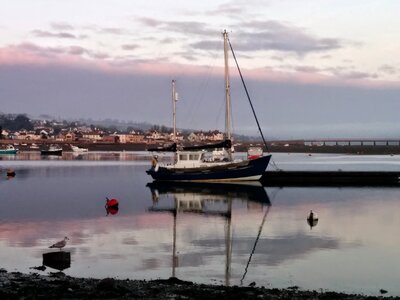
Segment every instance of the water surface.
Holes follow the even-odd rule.
[[[47,247],[67,235],[71,239],[63,251],[71,253],[71,266],[61,271],[68,275],[101,278],[113,276],[122,279],[150,279],[176,277],[201,283],[236,285],[247,285],[254,281],[259,286],[283,288],[296,285],[303,289],[324,289],[371,295],[378,295],[381,288],[388,290],[390,295],[400,296],[398,281],[400,277],[400,242],[398,237],[400,202],[400,190],[395,187],[345,187],[321,187],[287,188],[214,184],[208,185],[148,185],[152,180],[144,173],[149,164],[147,153],[97,153],[79,157],[67,156],[43,159],[38,155],[1,157],[0,166],[0,252],[1,266],[9,271],[36,272],[47,274],[58,270],[48,267],[42,272],[30,268],[42,266],[42,255],[53,250]],[[399,156],[367,156],[278,154],[273,156],[280,169],[343,169],[400,170]],[[119,210],[115,214],[107,213],[104,206],[106,197],[120,200]],[[317,225],[311,228],[305,219],[311,209],[317,213],[319,218]],[[16,169],[16,178],[6,179],[5,168]]]

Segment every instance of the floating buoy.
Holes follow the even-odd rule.
[[[106,202],[105,206],[107,214],[107,215],[110,214],[115,215],[118,211],[119,207],[119,203],[117,199],[111,198],[113,199],[106,198]]]
[[[113,199],[106,198],[106,207],[118,207],[119,203],[117,199],[111,198]]]
[[[7,172],[6,173],[8,177],[14,177],[16,174],[14,170],[12,169],[7,169]]]
[[[316,213],[314,213],[311,209],[310,212],[307,218],[307,222],[310,227],[311,230],[312,228],[312,227],[316,226],[318,222],[318,217]]]

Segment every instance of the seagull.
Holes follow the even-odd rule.
[[[310,209],[310,213],[307,219],[310,220],[314,221],[318,221],[318,217],[316,213],[315,213],[311,210]]]
[[[64,237],[64,239],[60,241],[57,242],[49,247],[50,248],[59,248],[61,252],[61,248],[65,247],[67,242],[68,239],[69,241],[69,238],[68,237]]]

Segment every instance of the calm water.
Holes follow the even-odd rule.
[[[48,267],[44,272],[31,269],[42,265],[42,254],[49,252],[48,246],[66,236],[71,239],[64,250],[71,253],[71,266],[63,270],[66,275],[102,278],[111,276],[123,279],[146,279],[167,278],[173,275],[181,279],[213,284],[246,285],[254,281],[259,286],[283,288],[296,285],[303,289],[321,289],[378,295],[381,288],[388,290],[390,295],[400,296],[400,240],[398,236],[400,225],[400,189],[383,187],[348,188],[334,187],[281,188],[216,184],[183,186],[179,185],[146,186],[152,181],[145,173],[149,160],[147,153],[98,153],[74,157],[71,153],[62,157],[42,160],[38,154],[1,156],[0,191],[0,266],[10,271],[35,272],[45,274],[58,271]],[[276,154],[273,158],[281,169],[400,170],[400,156],[367,156]],[[119,199],[120,207],[117,213],[107,215],[104,205],[106,197]],[[311,209],[318,214],[319,223],[311,229],[305,218]],[[8,180],[4,172],[6,168],[15,168],[17,176]]]

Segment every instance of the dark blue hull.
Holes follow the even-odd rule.
[[[237,163],[233,163],[223,166],[218,166],[207,168],[179,169],[171,169],[163,167],[159,167],[157,171],[154,167],[146,171],[147,174],[151,175],[154,180],[171,181],[238,181],[259,180],[265,171],[272,155],[268,155],[256,159]]]
[[[61,156],[62,154],[62,150],[41,150],[41,155],[54,155]]]
[[[247,182],[192,182],[174,182],[174,183],[163,181],[154,181],[147,184],[153,194],[158,197],[164,195],[195,194],[206,200],[211,199],[215,196],[222,196],[226,199],[240,199],[242,200],[261,203],[265,205],[271,205],[269,198],[264,188],[261,183]]]

